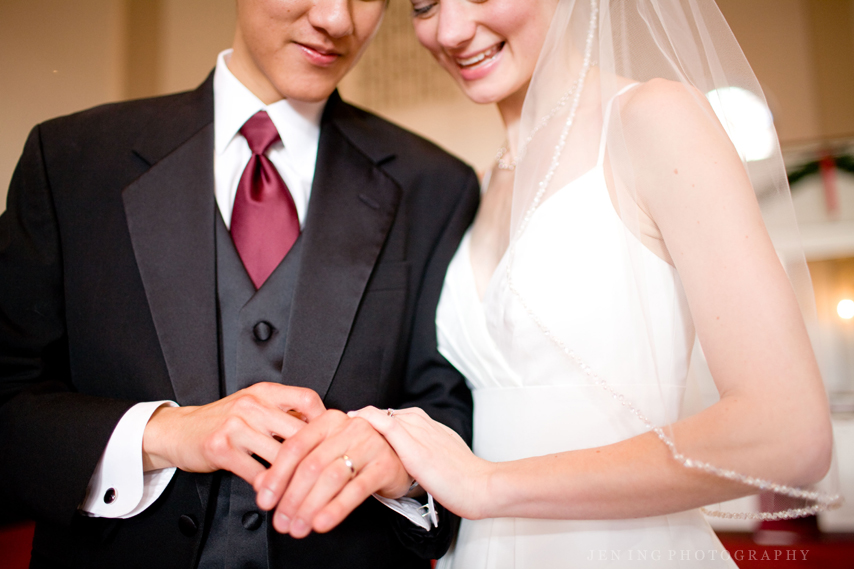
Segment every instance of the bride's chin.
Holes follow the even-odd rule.
[[[496,104],[508,97],[510,94],[503,91],[498,91],[480,86],[474,86],[463,83],[461,86],[464,94],[473,102],[481,105]]]
[[[514,97],[517,93],[521,93],[524,99],[524,92],[527,91],[527,82],[521,87],[518,86],[519,77],[505,77],[494,76],[485,78],[475,81],[467,81],[458,75],[453,76],[465,96],[475,103],[480,105],[497,104]]]
[[[479,105],[488,105],[495,104],[499,103],[501,99],[486,97],[481,98],[469,97],[472,102]]]

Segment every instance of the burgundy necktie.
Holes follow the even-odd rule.
[[[300,225],[293,199],[286,185],[273,164],[265,155],[270,146],[281,138],[266,111],[259,111],[245,123],[240,132],[246,139],[252,152],[252,156],[240,179],[234,203],[230,230],[234,244],[251,279],[258,290],[289,251],[300,234]]]

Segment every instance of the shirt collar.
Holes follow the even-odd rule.
[[[214,75],[214,108],[215,150],[217,155],[221,155],[239,132],[245,122],[260,110],[265,110],[278,130],[285,148],[294,149],[316,146],[319,138],[320,120],[327,101],[310,102],[282,99],[267,106],[235,77],[227,66],[233,50],[229,49],[219,54]]]

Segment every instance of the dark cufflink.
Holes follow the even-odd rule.
[[[113,488],[109,488],[105,493],[103,499],[104,503],[108,504],[112,504],[117,498],[117,491]]]

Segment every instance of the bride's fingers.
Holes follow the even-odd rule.
[[[427,420],[432,420],[428,414],[422,409],[418,407],[406,408],[408,409],[401,410],[401,413],[416,415],[421,418]]]
[[[350,412],[349,416],[363,419],[372,425],[374,429],[384,436],[389,443],[399,451],[402,445],[410,443],[414,440],[420,440],[420,437],[415,435],[416,431],[424,435],[434,434],[437,428],[451,430],[444,425],[433,420],[421,408],[411,408],[395,410],[393,416],[386,410],[380,410],[374,407],[366,407],[361,410]]]
[[[425,426],[425,421],[415,414],[402,412],[393,416],[389,415],[387,411],[382,411],[372,407],[368,407],[356,412],[355,416],[366,421],[389,442],[405,465],[409,466],[416,453],[416,440],[413,436],[411,429]]]
[[[389,432],[395,425],[394,417],[390,416],[387,411],[382,411],[373,406],[369,406],[357,411],[352,411],[347,414],[354,418],[360,418],[371,424],[374,429],[387,438]]]

